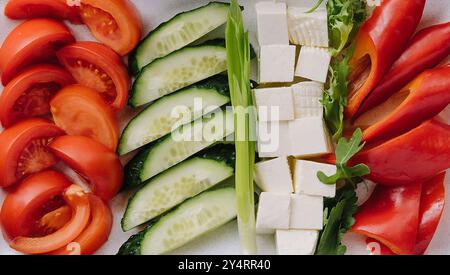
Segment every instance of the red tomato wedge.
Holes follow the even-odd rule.
[[[56,51],[63,46],[73,43],[75,40],[68,28],[63,24],[57,21],[50,19],[33,19],[24,22],[18,26],[8,35],[0,49],[0,70],[2,73],[2,82],[5,87],[17,74],[28,66],[34,64],[52,62],[56,60],[55,55]]]
[[[55,123],[69,135],[77,135],[89,137],[103,144],[111,150],[115,151],[117,146],[119,135],[119,131],[113,111],[109,107],[102,99],[97,92],[89,88],[79,85],[72,85],[64,88],[53,98],[50,104],[52,113]]]
[[[62,199],[62,195],[65,189],[71,185],[70,181],[63,175],[57,172],[49,170],[32,175],[16,186],[7,194],[2,206],[0,214],[0,218],[4,235],[6,239],[10,240],[19,236],[40,236],[53,228],[47,225],[43,226],[39,221],[44,215],[60,207],[64,204]]]
[[[422,186],[421,182],[404,186],[392,187],[378,185],[374,192],[367,202],[362,205],[355,217],[355,223],[352,228],[353,232],[364,235],[379,241],[397,254],[413,254],[418,230],[420,202]]]
[[[44,116],[50,114],[50,100],[61,88],[74,82],[70,74],[63,69],[59,67],[51,65],[38,65],[25,70],[13,79],[4,89],[0,97],[0,118],[2,125],[6,128],[23,119],[34,117]]]
[[[73,76],[78,83],[93,89],[100,93],[103,99],[116,110],[121,110],[125,105],[128,98],[128,92],[131,81],[124,64],[119,56],[109,48],[99,43],[93,42],[77,42],[77,43],[67,46],[58,51],[57,55],[59,60]]]
[[[53,233],[40,237],[28,237],[20,236],[15,238],[10,242],[10,246],[14,249],[20,252],[30,254],[40,254],[47,253],[60,248],[66,245],[80,235],[88,223],[90,215],[90,208],[88,195],[83,192],[82,188],[76,185],[72,185],[64,192],[63,197],[65,201],[72,210],[72,217],[63,227]]]
[[[9,0],[6,6],[4,11],[5,15],[11,19],[25,19],[47,17],[58,19],[67,20],[74,24],[81,24],[82,22],[81,17],[79,13],[79,9],[74,5],[69,7],[68,3],[75,2],[70,0]]]
[[[50,152],[47,144],[56,137],[65,134],[62,130],[53,124],[43,119],[30,119],[19,123],[3,131],[0,135],[0,187],[6,187],[12,185],[25,176],[34,173],[44,170],[54,165],[58,161]]]
[[[82,233],[74,240],[65,247],[52,252],[49,254],[56,255],[90,255],[94,253],[107,241],[111,231],[112,225],[112,214],[110,208],[101,199],[94,195],[90,194],[89,197],[91,212],[90,222]]]
[[[101,0],[81,0],[81,16],[83,21],[88,27],[95,38],[99,41],[107,45],[119,54],[123,56],[132,51],[141,39],[142,31],[142,23],[139,14],[133,4],[128,0],[111,0],[107,1]]]
[[[123,180],[123,168],[117,155],[102,144],[92,139],[81,136],[63,136],[55,139],[49,146],[52,152],[66,164],[85,178],[90,182],[94,194],[106,201],[110,200],[120,190]]]

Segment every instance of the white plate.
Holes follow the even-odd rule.
[[[232,222],[208,234],[173,252],[175,254],[240,254],[240,249],[236,222]],[[132,0],[140,11],[145,27],[145,33],[180,12],[194,8],[210,2],[209,0]],[[129,194],[120,194],[111,203],[115,218],[112,232],[108,241],[98,252],[98,254],[116,254],[122,243],[126,241],[133,232],[123,233],[120,227],[120,222]],[[428,254],[450,254],[450,242],[448,238],[450,231],[450,213],[447,206],[435,236],[428,250]],[[427,6],[421,26],[426,26],[437,23],[450,21],[450,3],[446,0],[428,0]],[[258,0],[241,0],[241,4],[245,5],[245,19],[252,36],[252,42],[256,41],[255,28],[254,4]],[[345,241],[348,245],[350,254],[368,254],[362,237],[348,234]],[[272,237],[258,237],[258,253],[263,254],[271,254],[275,252]],[[7,19],[2,13],[0,17],[0,41],[3,41],[6,36],[18,22]],[[84,26],[69,26],[78,40],[93,40],[92,36],[87,32]],[[9,247],[1,237],[0,240],[0,254],[19,254],[9,248]],[[294,4],[311,5],[316,0],[287,0],[288,4]],[[450,189],[447,189],[447,205],[450,205]],[[2,10],[7,0],[0,0],[0,10]],[[3,201],[4,193],[0,190],[0,201]]]

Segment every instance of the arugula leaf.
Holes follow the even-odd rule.
[[[354,133],[352,138],[348,142],[346,138],[341,138],[338,143],[336,149],[336,163],[337,171],[335,175],[329,176],[325,175],[322,171],[317,172],[317,176],[322,183],[327,184],[334,184],[338,182],[343,180],[350,183],[355,187],[357,180],[364,176],[369,174],[370,170],[368,166],[364,164],[359,164],[355,166],[351,167],[347,167],[347,162],[355,155],[364,147],[365,143],[361,144],[363,134],[362,133],[361,129],[358,128]]]
[[[330,42],[330,47],[332,50],[334,56],[338,55],[346,46],[348,42],[352,40],[360,26],[365,21],[366,15],[366,5],[364,0],[328,0],[327,5],[328,23]]]
[[[338,193],[335,198],[329,198],[325,199],[324,220],[324,228],[321,233],[315,254],[318,255],[341,255],[345,254],[347,248],[342,243],[343,235],[352,227],[355,222],[353,216],[357,211],[357,197],[353,188],[346,187],[338,190]]]

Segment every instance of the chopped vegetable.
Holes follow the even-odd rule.
[[[338,143],[336,149],[336,164],[337,170],[336,174],[330,176],[326,176],[324,172],[319,171],[316,176],[325,184],[334,184],[340,181],[344,180],[350,183],[354,186],[356,185],[357,179],[369,174],[370,170],[368,166],[364,164],[359,164],[352,167],[347,167],[347,162],[355,155],[364,148],[364,144],[365,143],[361,144],[362,136],[362,131],[358,128],[354,133],[352,138],[348,142],[345,138],[341,138]]]
[[[320,235],[320,237],[315,254],[318,255],[343,255],[346,251],[346,246],[342,244],[342,239],[345,233],[352,227],[355,222],[353,216],[357,211],[357,204],[356,206],[357,199],[355,191],[351,186],[347,186],[338,190],[338,195],[334,198],[326,198],[324,201],[325,206],[324,215],[324,228]]]
[[[242,250],[244,254],[256,254],[256,241],[255,218],[254,197],[253,176],[255,157],[255,142],[250,140],[250,136],[255,132],[254,128],[256,123],[254,113],[248,111],[249,107],[253,107],[253,101],[250,88],[250,63],[251,53],[248,32],[244,32],[242,13],[240,8],[236,0],[232,0],[227,20],[226,37],[226,43],[229,83],[232,104],[234,109],[235,119],[236,173],[235,177],[236,185],[237,201],[238,223]]]
[[[364,0],[329,0],[327,3],[328,23],[330,43],[330,46],[334,55],[339,54],[347,45],[348,41],[352,41],[352,39],[357,32],[359,28],[366,18],[366,5]]]

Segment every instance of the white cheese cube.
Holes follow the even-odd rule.
[[[324,164],[310,161],[300,160],[296,160],[295,163],[294,181],[295,185],[295,194],[303,194],[316,196],[331,197],[335,197],[336,191],[336,185],[330,185],[322,183],[317,177],[317,173],[320,171],[324,172],[328,177],[336,173],[336,165]]]
[[[285,87],[283,88],[278,88],[256,89],[254,91],[255,102],[257,107],[258,113],[258,117],[259,121],[277,121],[294,120],[294,111],[293,96],[291,87]]]
[[[290,229],[299,229],[318,230],[322,230],[323,226],[323,197],[317,196],[302,195],[292,194],[291,197],[291,206],[290,225]]]
[[[287,157],[281,157],[266,161],[264,161],[255,164],[255,181],[258,186],[262,191],[267,192],[280,193],[285,194],[289,194],[293,193],[292,177]]]
[[[290,40],[293,44],[305,46],[325,47],[329,47],[328,27],[328,23],[327,14],[326,10],[322,9],[317,10],[311,13],[307,13],[308,8],[290,7],[288,9],[288,24]]]
[[[290,149],[290,155],[300,158],[318,156],[332,152],[332,145],[325,123],[321,117],[307,117],[305,118],[297,119],[289,122],[289,133],[291,142]]]
[[[272,45],[268,46],[262,46],[260,50],[260,58],[259,75],[259,79],[261,83],[280,83],[293,82],[294,78],[295,61],[296,53],[296,47],[289,45]]]
[[[300,53],[298,61],[295,75],[301,77],[319,82],[324,83],[326,82],[330,64],[331,58],[331,54],[327,49],[314,47],[303,46],[300,51]]]
[[[294,101],[294,115],[295,119],[298,119],[306,117],[323,117],[323,107],[321,103],[321,100],[323,96],[324,85],[322,83],[310,81],[301,82],[292,86],[292,90]]]
[[[290,151],[290,144],[289,123],[288,121],[272,122],[264,122],[258,121],[257,141],[258,155],[262,158],[271,158],[284,156],[288,156]]]
[[[319,235],[319,231],[315,230],[276,230],[275,238],[277,253],[279,255],[314,255],[315,250],[318,240]]]
[[[257,215],[256,224],[256,229],[258,234],[270,234],[274,233],[276,229],[289,229],[290,222],[291,202],[291,194],[282,194],[266,192],[261,192],[259,199]]]
[[[256,10],[257,22],[257,32],[259,44],[262,46],[269,45],[288,45],[289,43],[288,27],[287,18],[287,8],[286,3],[276,3],[272,1],[265,1],[263,2],[258,2],[255,6]]]

